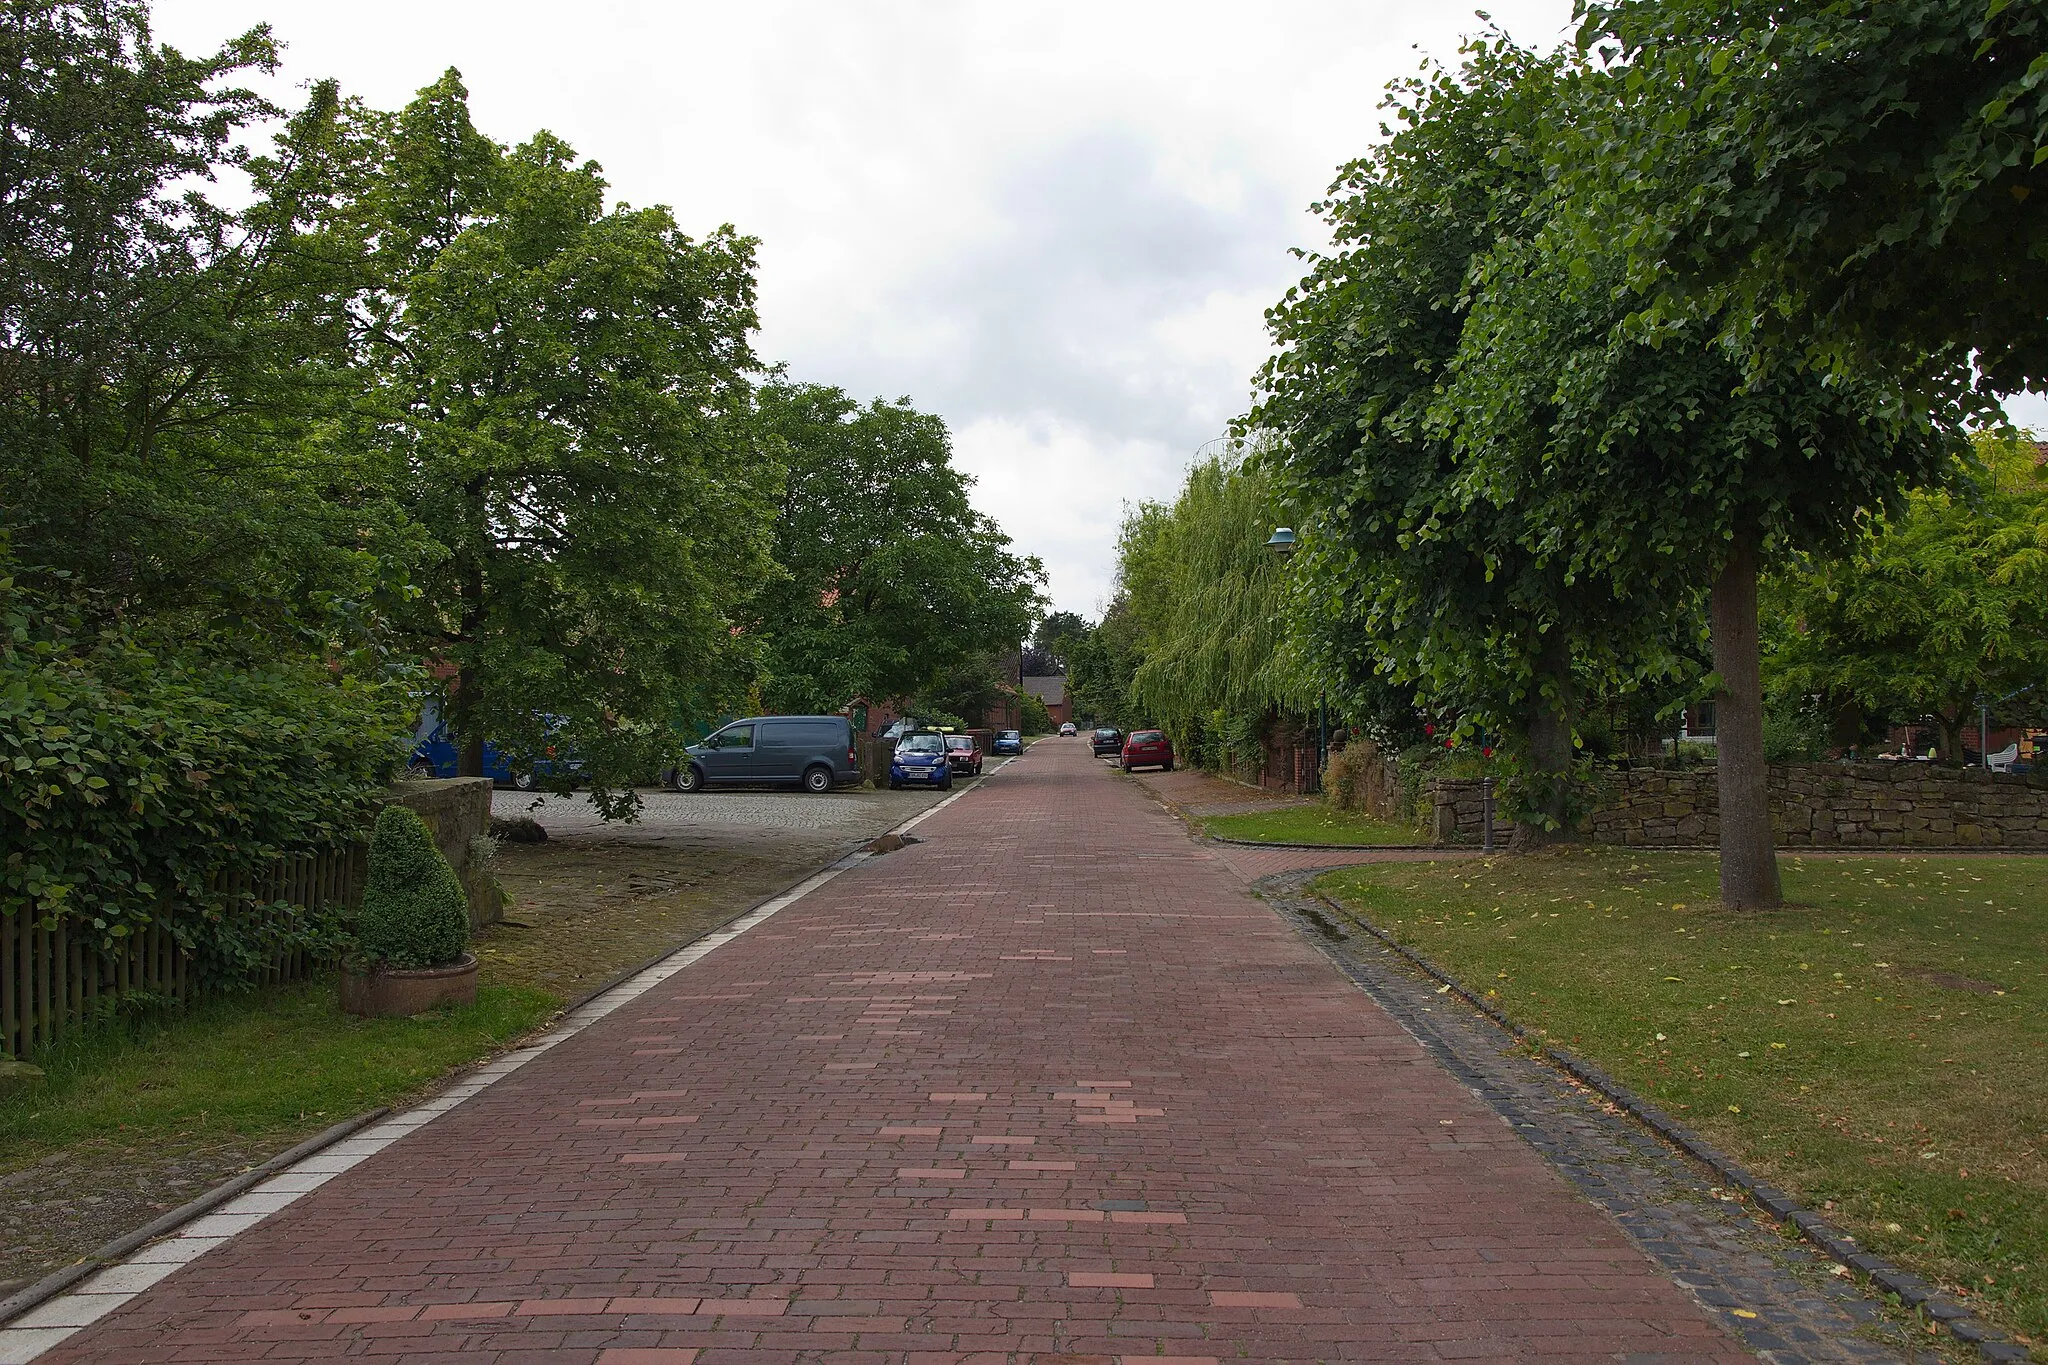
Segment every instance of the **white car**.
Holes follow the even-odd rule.
[[[1060,725],[1058,733],[1062,737],[1072,737],[1078,734],[1076,725],[1072,722],[1065,722]]]

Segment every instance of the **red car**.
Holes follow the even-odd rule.
[[[1164,771],[1173,771],[1174,759],[1171,744],[1160,730],[1139,730],[1129,734],[1121,748],[1120,765],[1127,771],[1142,766],[1155,766]]]
[[[981,774],[983,761],[976,739],[969,735],[947,734],[944,738],[948,761],[954,776],[977,776]]]

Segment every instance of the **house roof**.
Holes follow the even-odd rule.
[[[1027,676],[1022,679],[1025,691],[1038,698],[1048,706],[1059,705],[1064,699],[1066,679],[1064,673],[1053,675]]]

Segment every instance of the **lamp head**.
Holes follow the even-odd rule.
[[[1279,527],[1274,530],[1265,545],[1268,550],[1283,557],[1292,555],[1297,547],[1297,536],[1291,527]]]

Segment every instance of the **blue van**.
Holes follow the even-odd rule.
[[[846,716],[778,716],[735,719],[686,749],[684,758],[668,776],[676,791],[695,792],[706,787],[758,784],[792,784],[812,793],[827,793],[837,786],[857,783],[862,779],[850,721]]]
[[[423,704],[421,716],[413,735],[413,748],[407,764],[407,776],[417,778],[451,778],[459,775],[459,750],[454,736],[440,716],[437,703],[430,700]],[[581,770],[582,763],[573,757],[549,755],[536,763],[532,771],[520,773],[513,770],[505,754],[488,738],[483,745],[483,775],[492,779],[495,784],[523,790],[534,790],[539,784],[537,776],[551,776],[558,772],[574,773]]]

